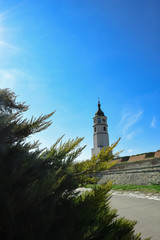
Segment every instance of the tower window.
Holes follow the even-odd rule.
[[[101,123],[101,119],[99,117],[98,119],[98,123]]]
[[[94,132],[96,132],[96,126],[94,129]]]
[[[105,118],[103,118],[103,122],[106,122]]]
[[[103,130],[106,131],[106,127],[104,125]]]

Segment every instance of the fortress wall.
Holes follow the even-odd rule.
[[[123,163],[119,163],[114,166],[108,170],[102,172],[98,174],[101,178],[100,183],[106,182],[109,178],[111,180],[115,180],[114,184],[121,185],[145,185],[160,184],[160,158],[156,158],[148,160],[133,162]]]

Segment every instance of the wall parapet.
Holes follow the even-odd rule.
[[[131,162],[140,161],[148,160],[156,158],[160,158],[160,150],[159,150],[155,152],[151,152],[139,154],[130,156],[126,156],[113,159],[114,162],[115,160],[119,163],[122,162],[120,163],[125,162],[123,163],[127,162]]]

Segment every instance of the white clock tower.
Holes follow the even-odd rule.
[[[95,117],[93,117],[93,145],[94,147],[92,149],[92,157],[95,153],[96,156],[100,152],[103,147],[105,147],[109,146],[109,137],[108,132],[107,117],[106,117],[101,109],[101,105],[99,99],[98,102],[98,109],[96,113],[95,112]]]

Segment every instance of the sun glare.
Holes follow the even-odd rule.
[[[4,26],[3,27],[2,22],[4,22],[6,18],[10,17],[13,14],[14,10],[18,8],[21,4],[18,5],[4,12],[0,13],[0,48],[6,48],[11,49],[16,51],[19,49],[13,45],[9,43],[7,43],[9,42],[5,40],[6,35],[3,33],[6,32]]]

